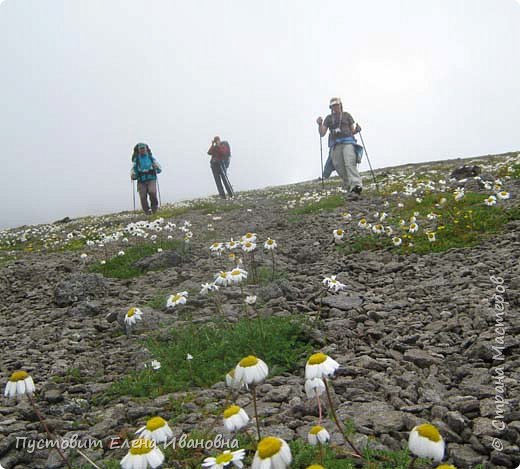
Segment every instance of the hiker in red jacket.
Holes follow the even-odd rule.
[[[207,153],[211,156],[210,165],[220,197],[225,199],[226,197],[223,186],[223,184],[230,198],[234,196],[233,189],[227,176],[227,169],[229,165],[231,155],[229,143],[226,141],[221,141],[220,136],[215,136]]]

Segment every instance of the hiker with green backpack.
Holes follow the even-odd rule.
[[[210,165],[220,197],[226,199],[226,194],[224,191],[224,186],[230,198],[234,196],[233,189],[227,175],[227,170],[229,166],[231,155],[229,142],[225,141],[221,141],[220,137],[215,136],[212,141],[207,154],[211,156]]]
[[[146,214],[155,213],[158,207],[157,188],[157,174],[161,173],[161,167],[153,155],[148,145],[144,143],[138,143],[134,148],[132,158],[131,180],[137,180],[137,188],[140,198],[142,209]],[[151,200],[149,205],[148,198]]]

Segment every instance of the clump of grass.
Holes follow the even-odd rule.
[[[287,278],[288,274],[287,272],[280,270],[275,270],[273,278],[273,271],[271,267],[264,266],[260,266],[257,270],[257,275],[256,284],[265,284],[269,283],[273,281],[281,280]]]
[[[165,393],[189,389],[192,385],[208,387],[224,379],[225,374],[236,365],[241,358],[250,354],[254,354],[262,358],[270,367],[270,376],[294,370],[300,367],[303,359],[310,352],[312,347],[305,333],[301,317],[271,317],[262,317],[261,323],[255,319],[244,318],[232,325],[226,322],[207,323],[203,325],[190,324],[172,329],[166,338],[148,339],[147,346],[154,358],[161,362],[161,368],[157,370],[146,369],[130,375],[115,383],[109,392],[114,395],[149,396],[157,396]],[[187,352],[194,357],[191,361],[191,371],[186,359]]]
[[[106,261],[106,264],[96,263],[91,266],[91,271],[103,274],[105,277],[125,279],[135,277],[143,274],[143,271],[133,266],[135,262],[143,258],[157,253],[158,244],[141,244],[141,245],[129,247],[124,250],[125,254],[121,256],[116,256]],[[177,239],[172,241],[163,241],[160,246],[165,250],[175,250],[181,255],[181,250],[182,242]]]
[[[171,207],[167,206],[159,209],[152,218],[154,220],[160,218],[171,218],[178,217],[192,211],[202,211],[208,213],[218,213],[232,211],[241,207],[240,205],[231,203],[227,204],[219,204],[207,201],[195,201],[186,206],[178,207]]]
[[[394,236],[403,238],[403,244],[399,247],[394,247],[389,237],[372,235],[373,234],[356,236],[353,241],[337,248],[349,252],[358,252],[366,250],[377,250],[389,248],[399,253],[414,253],[423,254],[431,252],[441,252],[452,248],[473,247],[492,235],[501,232],[509,221],[520,219],[520,208],[516,206],[508,209],[498,204],[490,207],[483,204],[487,194],[467,192],[462,200],[455,201],[451,193],[428,193],[423,196],[422,202],[418,203],[412,199],[407,200],[404,208],[387,219],[384,223],[394,227],[398,226],[398,220],[402,218],[408,220],[415,212],[419,212],[418,222],[420,229],[418,233],[412,234],[395,230]],[[430,242],[424,232],[429,225],[436,234],[436,241]],[[437,213],[439,217],[434,221],[427,221],[425,216],[431,212]],[[446,203],[441,206],[437,206],[442,197],[446,198]],[[410,241],[414,246],[409,246]]]
[[[322,199],[316,202],[312,202],[307,204],[302,207],[296,208],[290,211],[295,215],[308,214],[316,213],[322,211],[331,211],[337,208],[345,205],[345,200],[341,194],[336,194]]]

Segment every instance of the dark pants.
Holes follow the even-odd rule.
[[[211,168],[215,181],[218,191],[221,197],[224,198],[226,197],[224,190],[224,186],[229,196],[229,197],[233,197],[233,190],[228,178],[226,168],[225,162],[221,161],[212,160],[210,163]]]
[[[147,181],[138,181],[137,188],[140,198],[142,208],[145,213],[149,214],[150,212],[155,213],[158,207],[157,191],[157,187],[156,180],[149,180]],[[150,197],[151,211],[148,201],[148,196]]]
[[[331,151],[329,151],[329,155],[326,162],[323,172],[323,177],[324,179],[328,179],[331,175],[333,171],[335,171],[331,155]]]

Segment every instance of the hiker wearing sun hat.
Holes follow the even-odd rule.
[[[144,143],[138,143],[133,150],[132,159],[131,180],[137,180],[137,188],[140,198],[142,209],[146,214],[155,213],[158,207],[157,190],[157,174],[161,173],[161,167],[153,155],[148,145]],[[148,198],[151,200],[149,205]]]
[[[321,138],[329,131],[328,145],[331,150],[330,155],[334,167],[342,179],[344,187],[352,198],[357,198],[362,190],[362,182],[357,167],[361,160],[363,147],[358,145],[354,135],[362,129],[359,126],[348,112],[343,111],[342,103],[340,98],[336,97],[330,99],[329,107],[332,112],[323,120],[321,116],[317,118],[318,129]]]

